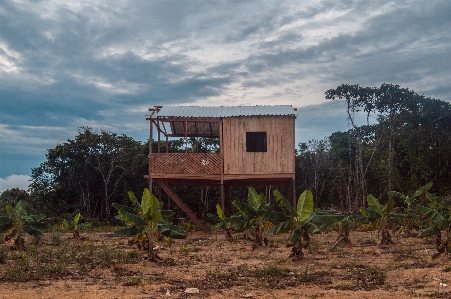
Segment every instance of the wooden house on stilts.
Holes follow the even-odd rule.
[[[221,204],[225,211],[229,205],[229,186],[286,185],[289,191],[288,198],[292,200],[295,198],[295,127],[296,109],[288,105],[278,105],[276,106],[253,106],[213,107],[187,106],[157,106],[150,108],[151,114],[147,119],[150,123],[150,139],[158,142],[157,150],[152,150],[151,142],[149,148],[149,187],[155,182],[187,215],[203,232],[208,232],[208,228],[203,224],[177,194],[170,187],[174,185],[190,185],[221,186]],[[168,139],[175,137],[189,138],[193,137],[214,138],[219,139],[219,152],[200,153],[187,151],[174,153],[168,152]]]

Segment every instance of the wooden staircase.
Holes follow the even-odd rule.
[[[195,224],[205,233],[209,234],[211,233],[207,226],[199,219],[197,217],[193,211],[181,200],[173,190],[169,188],[169,187],[164,181],[160,180],[155,180],[158,184],[168,195],[177,205],[180,209],[182,209],[193,222]]]

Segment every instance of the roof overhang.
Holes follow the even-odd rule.
[[[231,106],[227,107],[223,106],[219,107],[193,106],[157,106],[150,108],[151,114],[148,119],[152,121],[158,129],[162,133],[169,137],[196,137],[219,138],[220,128],[220,124],[223,118],[229,117],[250,116],[287,116],[295,118],[297,109],[287,105],[277,105],[275,106]]]

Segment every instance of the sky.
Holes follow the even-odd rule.
[[[32,169],[44,162],[47,150],[76,136],[80,127],[89,126],[97,130],[106,130],[142,141],[147,141],[148,124],[145,118],[149,107],[160,105],[234,106],[239,105],[291,105],[298,108],[296,127],[296,142],[325,138],[334,132],[348,130],[344,103],[325,99],[325,92],[342,84],[359,84],[363,86],[379,86],[384,83],[399,84],[426,96],[449,101],[451,93],[451,0],[422,1],[348,0],[272,1],[169,0],[103,1],[92,0],[78,1],[0,0],[0,192],[17,187],[27,190]]]

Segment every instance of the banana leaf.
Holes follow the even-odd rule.
[[[302,235],[302,231],[300,229],[296,228],[291,233],[288,239],[291,243],[291,244],[296,245],[301,239]]]
[[[234,200],[232,203],[236,208],[244,213],[244,214],[255,217],[256,216],[257,216],[256,210],[252,208],[252,207],[245,203]]]
[[[274,234],[285,233],[291,230],[290,221],[286,221],[275,225],[266,231],[266,233],[270,234]]]
[[[299,197],[296,210],[299,221],[303,221],[310,217],[313,212],[314,208],[313,193],[309,190],[305,190]]]
[[[250,226],[250,222],[251,218],[249,216],[245,215],[238,215],[236,214],[232,216],[231,215],[230,220],[235,224],[233,227],[235,233],[239,233],[243,232]]]
[[[161,215],[163,218],[167,219],[173,216],[174,214],[175,216],[175,212],[171,210],[157,210]]]
[[[387,194],[391,197],[395,198],[403,202],[411,203],[411,202],[410,198],[408,201],[408,197],[407,197],[401,193],[396,191],[388,191]]]
[[[26,221],[25,225],[32,227],[36,229],[49,229],[51,227],[50,224],[42,222],[36,221]]]
[[[115,234],[119,236],[123,236],[128,237],[138,235],[141,231],[142,233],[143,227],[141,226],[140,228],[134,225],[125,228],[114,231],[114,235]]]
[[[341,221],[342,224],[347,226],[350,227],[356,223],[360,223],[363,224],[368,222],[369,221],[368,217],[362,214],[356,214],[348,216]]]
[[[310,221],[305,221],[301,226],[302,229],[307,231],[310,235],[320,233],[320,229],[313,223]]]
[[[24,225],[23,228],[24,231],[33,236],[38,237],[42,237],[44,235],[41,231],[34,227],[29,225]]]
[[[330,227],[339,222],[343,220],[345,217],[344,215],[340,215],[332,213],[327,211],[323,211],[319,210],[320,211],[316,211],[313,213],[310,221],[317,225],[318,225],[325,228]]]
[[[426,196],[428,199],[446,209],[451,209],[451,205],[449,201],[449,200],[443,198],[427,193]]]
[[[367,197],[367,201],[370,209],[380,214],[383,214],[383,207],[380,203],[377,198],[376,198],[371,194],[370,193]]]
[[[13,222],[11,218],[7,216],[0,216],[0,225],[7,224],[11,224]]]
[[[158,231],[163,235],[167,237],[170,237],[174,239],[185,239],[186,237],[186,235],[183,228],[179,226],[173,225],[169,223],[161,223],[160,222]]]
[[[31,215],[23,217],[22,218],[22,219],[28,222],[29,221],[34,222],[38,222],[44,219],[45,219],[45,215]]]
[[[142,226],[146,225],[146,221],[139,216],[133,213],[131,213],[124,211],[119,211],[119,214],[121,217],[126,223],[131,225]]]
[[[248,203],[251,208],[255,210],[259,209],[262,205],[262,201],[263,201],[261,197],[256,191],[254,188],[250,187],[249,186],[248,193]]]
[[[393,209],[395,203],[393,199],[394,198],[390,198],[386,205],[384,206],[383,207],[381,215],[382,214],[386,215],[389,214],[390,214]]]
[[[291,217],[287,216],[280,212],[265,210],[257,210],[256,212],[258,216],[259,216],[272,223],[272,224],[276,224],[280,222],[284,222],[289,220],[290,218]]]
[[[117,210],[121,212],[123,211],[134,214],[135,213],[136,213],[135,209],[131,207],[122,205],[120,204],[114,203],[111,205],[117,209]]]
[[[209,213],[207,213],[207,216],[215,222],[223,222],[223,219],[222,219],[216,215]]]
[[[416,198],[420,196],[427,191],[433,186],[433,183],[431,182],[419,188],[410,198],[410,202],[413,202]]]
[[[373,221],[377,219],[381,218],[382,214],[379,213],[371,209],[362,207],[363,208],[360,208],[361,213],[368,218],[369,221]]]
[[[409,215],[398,213],[392,213],[394,214],[390,214],[389,218],[392,223],[397,224],[401,224],[403,220],[409,219],[412,217]]]
[[[435,209],[431,209],[427,207],[421,205],[417,205],[416,208],[418,211],[430,220],[443,219],[443,215],[442,215],[437,211]]]
[[[0,232],[2,232],[6,231],[12,227],[12,222],[8,223],[1,223],[0,226]]]
[[[432,226],[427,228],[418,235],[418,237],[425,237],[433,235],[440,232],[441,231],[438,227],[434,226]]]
[[[276,201],[281,203],[287,211],[289,216],[294,217],[298,217],[298,213],[297,212],[291,205],[288,201],[278,190],[274,190],[273,193],[276,200]]]

